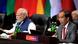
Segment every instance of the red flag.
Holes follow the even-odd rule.
[[[37,6],[36,8],[37,4],[37,0],[23,0],[23,7],[27,9],[29,13],[29,17],[33,16],[32,15],[36,13],[36,10]]]
[[[65,10],[67,10],[71,12],[73,9],[74,11],[74,5],[73,0],[62,0],[62,8]]]
[[[15,9],[16,12],[17,10],[17,9],[22,7],[26,9],[27,9],[27,10],[29,13],[29,17],[30,17],[34,14],[36,14],[37,2],[37,0],[16,0]]]
[[[22,0],[15,0],[15,13],[17,10],[18,9],[22,7]]]

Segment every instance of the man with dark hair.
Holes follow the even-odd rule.
[[[71,13],[67,11],[61,11],[58,15],[58,19],[60,23],[60,24],[57,30],[56,31],[56,36],[59,40],[60,42],[69,43],[76,41],[75,40],[76,34],[75,36],[76,32],[76,25],[74,24],[70,21],[70,17]]]

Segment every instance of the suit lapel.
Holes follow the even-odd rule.
[[[66,39],[69,37],[71,29],[70,26],[71,28],[71,23],[70,21],[67,27],[67,31],[68,30],[66,35]],[[60,26],[60,30],[58,31],[62,32],[62,28],[64,27]],[[62,38],[62,33],[60,33],[60,38]]]
[[[63,28],[60,24],[60,30],[59,28],[60,33],[59,36],[61,40],[62,38],[62,28]]]
[[[70,34],[71,28],[71,23],[70,21],[67,27],[67,31],[68,29],[66,38],[68,38]]]

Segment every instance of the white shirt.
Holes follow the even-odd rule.
[[[65,25],[65,28],[67,29],[69,22]]]
[[[31,22],[28,27],[28,31],[24,31],[22,32],[26,32],[30,34],[31,34],[30,30],[36,30],[36,27],[34,23],[32,22]],[[17,24],[17,21],[14,25],[13,23],[13,28],[9,30],[3,30],[4,32],[9,33],[13,33],[15,30],[15,28]]]
[[[7,39],[11,38],[10,37],[10,35],[6,34],[7,33],[14,33],[15,32],[15,28],[17,24],[17,21],[14,25],[13,23],[13,28],[12,28],[9,30],[4,30],[2,31],[7,32],[5,33],[0,34],[0,38]],[[36,27],[34,23],[32,22],[31,22],[28,27],[28,31],[22,31],[30,34],[31,34],[30,30],[36,30]]]
[[[66,30],[68,26],[69,22],[64,26],[65,28],[65,32],[69,30]],[[56,33],[51,37],[57,37]],[[57,28],[58,30],[58,27]]]
[[[65,28],[65,32],[66,34],[68,30],[67,29],[69,22],[64,26]],[[64,36],[62,33],[62,39],[64,39],[65,34]]]

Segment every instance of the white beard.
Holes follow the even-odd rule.
[[[16,22],[22,22],[24,20],[16,20]]]

